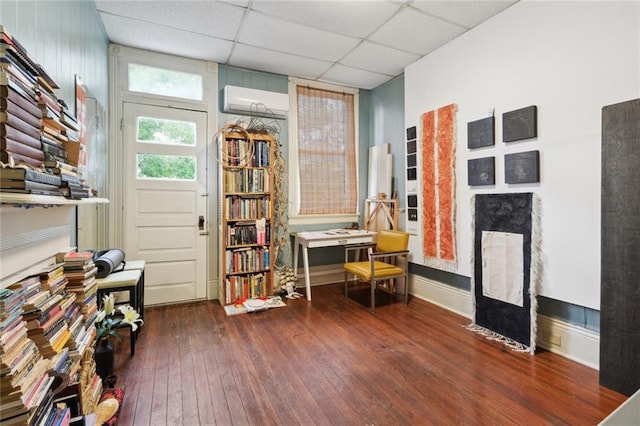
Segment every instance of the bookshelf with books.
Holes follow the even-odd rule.
[[[273,149],[274,139],[267,135],[249,133],[239,126],[231,126],[220,133],[218,150],[220,167],[221,219],[221,301],[226,305],[245,299],[269,296],[273,293],[273,278],[274,262],[272,237],[273,223]]]
[[[86,149],[80,152],[80,124],[70,112],[65,101],[57,97],[55,90],[60,88],[43,68],[33,60],[25,48],[0,25],[0,160],[2,168],[0,175],[0,193],[36,195],[80,199],[92,196],[93,192],[82,177],[86,161]],[[13,172],[13,169],[29,170],[29,174],[22,171]]]

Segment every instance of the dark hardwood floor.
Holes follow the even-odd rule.
[[[120,415],[120,425],[427,425],[433,424],[490,425],[596,425],[627,398],[599,385],[597,371],[541,349],[535,355],[513,352],[503,345],[466,330],[468,319],[418,299],[410,299],[408,306],[381,298],[373,316],[361,301],[343,298],[341,284],[313,287],[313,299],[310,304],[306,299],[286,300],[288,306],[261,312],[227,317],[217,301],[145,309],[145,324],[136,345],[136,355],[130,359],[127,337],[116,345],[117,386],[125,386],[126,392]]]

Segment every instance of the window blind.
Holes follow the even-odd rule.
[[[297,86],[298,153],[300,177],[300,214],[351,214],[357,212],[357,188],[355,138],[354,94],[350,94],[304,86]]]

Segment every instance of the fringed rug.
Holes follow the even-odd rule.
[[[439,269],[453,272],[457,270],[455,235],[455,149],[456,145],[455,130],[455,122],[456,104],[451,104],[432,111],[426,112],[421,116],[422,138],[421,142],[422,158],[422,169],[421,173],[422,181],[422,242],[425,265]]]
[[[476,194],[472,200],[473,235],[474,239],[472,258],[472,275],[473,321],[468,328],[489,338],[501,341],[516,351],[535,353],[537,323],[536,318],[537,305],[536,290],[540,276],[540,209],[537,197],[532,193],[510,193],[508,194]]]

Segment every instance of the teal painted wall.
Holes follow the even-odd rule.
[[[389,143],[393,159],[393,189],[397,192],[400,208],[406,207],[405,172],[405,146],[404,87],[404,75],[400,75],[371,91],[371,103],[369,111],[370,121],[370,146],[376,146]]]

